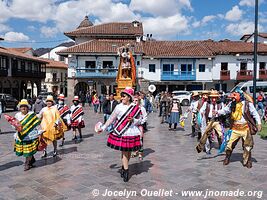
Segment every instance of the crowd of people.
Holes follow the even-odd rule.
[[[200,92],[193,92],[191,98],[191,104],[183,113],[181,105],[178,99],[170,93],[164,92],[154,98],[142,92],[136,92],[131,88],[126,88],[121,92],[120,101],[115,100],[114,94],[107,95],[101,99],[96,93],[91,96],[94,113],[103,112],[103,124],[95,130],[99,133],[107,130],[109,134],[107,142],[108,147],[121,151],[121,159],[122,163],[121,172],[121,176],[126,183],[129,179],[129,162],[131,157],[138,157],[140,161],[143,159],[144,143],[144,133],[148,130],[147,121],[149,113],[159,110],[159,115],[162,123],[168,123],[170,131],[176,131],[178,124],[184,129],[183,121],[191,111],[191,137],[197,137],[199,142],[196,149],[199,153],[203,151],[210,155],[216,138],[221,152],[225,151],[226,155],[223,164],[228,166],[233,149],[241,138],[244,150],[243,157],[243,165],[248,168],[252,168],[251,155],[251,151],[253,148],[253,136],[256,132],[261,130],[261,120],[267,118],[266,111],[266,98],[261,91],[257,99],[257,107],[255,108],[253,104],[253,99],[246,93],[239,89],[227,96],[214,90]],[[60,146],[64,146],[65,137],[64,133],[72,129],[74,142],[81,142],[83,137],[82,130],[85,126],[84,119],[83,97],[74,96],[71,107],[68,107],[65,102],[65,96],[61,93],[56,100],[50,95],[44,100],[39,95],[32,108],[27,99],[22,99],[17,106],[19,110],[14,117],[19,122],[19,126],[15,126],[16,132],[14,136],[15,140],[14,150],[17,156],[25,156],[25,166],[24,170],[28,170],[34,167],[35,160],[34,155],[38,150],[43,152],[42,158],[47,157],[47,145],[53,144],[53,157],[57,156],[57,152],[58,140],[62,140]],[[262,113],[259,116],[258,110]]]

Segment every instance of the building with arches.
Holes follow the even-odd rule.
[[[47,62],[38,58],[34,57],[28,53],[23,53],[21,49],[0,47],[0,93],[5,93],[10,94],[19,100],[20,99],[24,98],[37,96],[41,89],[41,83],[42,79],[45,79],[45,75],[46,67]]]

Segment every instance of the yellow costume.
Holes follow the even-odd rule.
[[[53,106],[51,107],[46,107],[41,110],[40,113],[42,121],[41,124],[42,130],[44,130],[43,137],[46,141],[47,144],[49,144],[54,141],[62,138],[63,136],[63,134],[67,129],[66,125],[63,122],[60,116],[60,114],[57,108]]]

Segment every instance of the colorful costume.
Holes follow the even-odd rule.
[[[83,118],[84,112],[82,106],[78,105],[77,106],[73,105],[72,105],[70,109],[71,111],[71,127],[74,128],[84,128],[84,122]]]
[[[168,112],[169,118],[168,120],[169,124],[169,130],[171,130],[171,127],[173,123],[174,125],[174,130],[176,130],[177,124],[178,124],[180,120],[180,116],[182,113],[182,109],[180,104],[178,100],[177,99],[173,99],[170,104]]]
[[[122,151],[136,151],[140,149],[141,147],[140,136],[141,132],[138,127],[141,123],[142,118],[140,117],[141,111],[140,107],[132,102],[130,105],[125,105],[121,103],[121,104],[117,105],[110,117],[102,128],[104,130],[111,124],[115,121],[113,132],[109,134],[107,145],[108,146],[114,149]],[[129,122],[127,117],[133,117],[133,122]]]
[[[232,152],[239,140],[241,138],[243,142],[243,147],[244,151],[243,156],[243,165],[249,168],[253,167],[252,166],[251,157],[251,151],[254,145],[253,138],[251,134],[252,133],[249,128],[251,124],[250,119],[253,117],[256,121],[258,125],[261,125],[261,119],[253,104],[253,103],[246,101],[244,98],[240,97],[242,94],[236,92],[232,94],[232,98],[236,99],[236,100],[232,102],[227,106],[221,110],[217,111],[219,115],[225,115],[229,113],[231,114],[232,123],[231,126],[232,131],[230,139],[228,142],[226,149],[226,157],[223,164],[228,165],[230,161],[230,157],[232,153]]]
[[[70,126],[71,122],[71,112],[68,106],[66,105],[61,105],[57,104],[57,108],[60,114],[61,119],[62,119],[66,126]]]
[[[55,106],[50,106],[52,107],[46,107],[41,110],[39,114],[42,119],[41,125],[42,129],[46,132],[43,133],[43,137],[46,141],[48,144],[54,141],[61,139],[63,136],[64,131],[68,130],[67,129],[67,128],[60,116],[60,114],[58,110]]]
[[[38,138],[42,131],[38,131],[38,129],[37,129],[41,122],[34,112],[29,112],[25,115],[24,115],[20,112],[15,115],[15,119],[19,120],[22,126],[22,131],[20,132],[16,132],[14,136],[15,140],[14,152],[15,151],[17,156],[22,156],[26,157],[34,155],[37,151],[38,143]]]

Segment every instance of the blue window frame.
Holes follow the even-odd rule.
[[[169,72],[174,71],[174,64],[163,64],[163,72]]]

